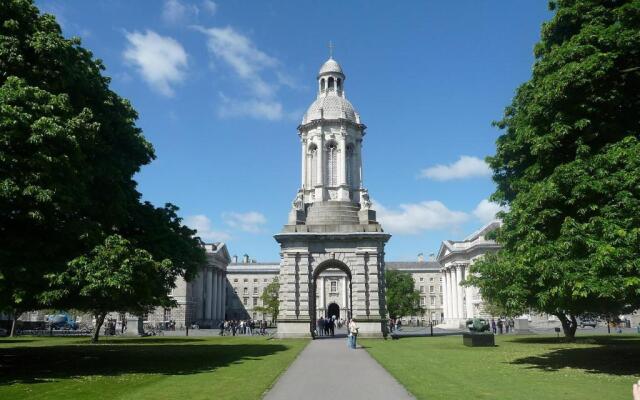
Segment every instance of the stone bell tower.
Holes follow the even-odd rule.
[[[355,109],[346,98],[344,89],[346,77],[337,61],[330,57],[320,68],[317,78],[317,96],[306,112],[298,129],[301,146],[301,185],[292,204],[287,224],[275,238],[281,246],[280,281],[280,310],[278,318],[278,337],[312,337],[316,318],[316,279],[326,269],[339,269],[346,273],[350,283],[347,315],[355,319],[363,336],[381,336],[386,334],[386,314],[384,280],[384,246],[390,237],[377,222],[367,190],[363,184],[362,161],[362,146],[366,128]]]

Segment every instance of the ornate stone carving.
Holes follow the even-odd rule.
[[[292,208],[295,210],[300,210],[300,211],[304,210],[304,202],[303,191],[299,190],[295,198],[292,203]]]
[[[361,209],[366,210],[370,209],[372,205],[372,204],[369,197],[368,190],[366,189],[362,189],[361,192]]]

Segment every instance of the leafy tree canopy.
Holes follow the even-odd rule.
[[[141,314],[156,306],[162,305],[169,306],[175,304],[169,295],[175,284],[175,278],[170,260],[166,259],[160,262],[154,260],[151,254],[145,250],[135,248],[129,241],[118,235],[113,235],[106,238],[104,243],[97,246],[87,255],[81,256],[71,261],[67,269],[63,273],[53,274],[50,277],[57,289],[45,294],[53,299],[62,298],[71,300],[77,309],[92,313],[96,318],[96,323],[93,341],[97,341],[100,328],[108,312],[115,310]]]
[[[415,283],[412,276],[408,273],[394,270],[388,270],[385,272],[386,294],[386,298],[387,308],[390,316],[394,318],[399,318],[410,315],[420,315],[425,312],[420,305],[420,294],[414,287]]]
[[[640,81],[640,0],[560,0],[549,3],[556,15],[542,27],[541,39],[535,48],[536,61],[531,79],[519,87],[502,120],[496,123],[504,132],[497,141],[496,155],[488,158],[497,187],[492,199],[510,207],[502,216],[504,224],[496,236],[503,249],[475,265],[470,283],[477,285],[485,298],[507,310],[516,311],[530,307],[538,311],[554,314],[562,321],[566,337],[574,337],[577,316],[586,312],[608,314],[640,306]]]
[[[194,232],[183,226],[176,214],[177,208],[171,204],[159,209],[141,201],[132,176],[155,157],[153,148],[136,125],[137,114],[128,102],[109,89],[109,78],[102,75],[103,63],[81,46],[79,38],[65,39],[53,16],[40,13],[30,0],[2,0],[0,8],[0,243],[0,308],[18,314],[22,311],[41,307],[41,295],[48,287],[47,274],[65,271],[68,261],[88,252],[110,235],[118,233],[132,240],[136,246],[147,250],[158,260],[168,259],[172,261],[174,275],[183,274],[188,278],[194,276],[196,267],[205,258],[200,240],[193,237]]]
[[[264,290],[261,296],[261,300],[263,305],[255,308],[259,312],[270,314],[273,322],[278,317],[279,311],[279,293],[280,285],[277,276]]]

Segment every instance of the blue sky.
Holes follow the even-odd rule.
[[[159,205],[169,201],[181,207],[181,216],[208,241],[226,241],[231,254],[249,254],[260,261],[278,261],[278,247],[272,236],[282,228],[300,182],[299,140],[296,129],[306,108],[314,101],[317,70],[328,57],[327,42],[335,43],[334,56],[346,73],[345,92],[368,127],[363,149],[365,186],[369,189],[384,228],[393,235],[387,246],[387,260],[413,260],[418,253],[435,253],[443,239],[461,239],[490,219],[498,207],[486,200],[495,188],[483,158],[493,153],[498,132],[490,123],[500,118],[519,84],[529,79],[541,24],[552,16],[544,1],[337,1],[238,1],[204,0],[123,1],[39,0],[38,7],[57,16],[66,36],[81,36],[84,45],[105,63],[114,90],[131,101],[141,117],[137,122],[156,149],[157,159],[136,177],[145,199]]]

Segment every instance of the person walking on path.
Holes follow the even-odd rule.
[[[319,336],[323,336],[323,332],[324,328],[323,324],[324,320],[323,317],[319,317],[317,321],[317,333]]]
[[[491,329],[492,329],[494,336],[497,332],[497,329],[495,319],[492,318],[491,321]]]
[[[219,336],[224,336],[225,322],[224,320],[221,320],[218,327],[219,327]]]
[[[350,348],[352,349],[356,349],[358,330],[359,329],[356,323],[355,319],[351,319],[351,320],[348,326],[349,334],[349,339]]]

